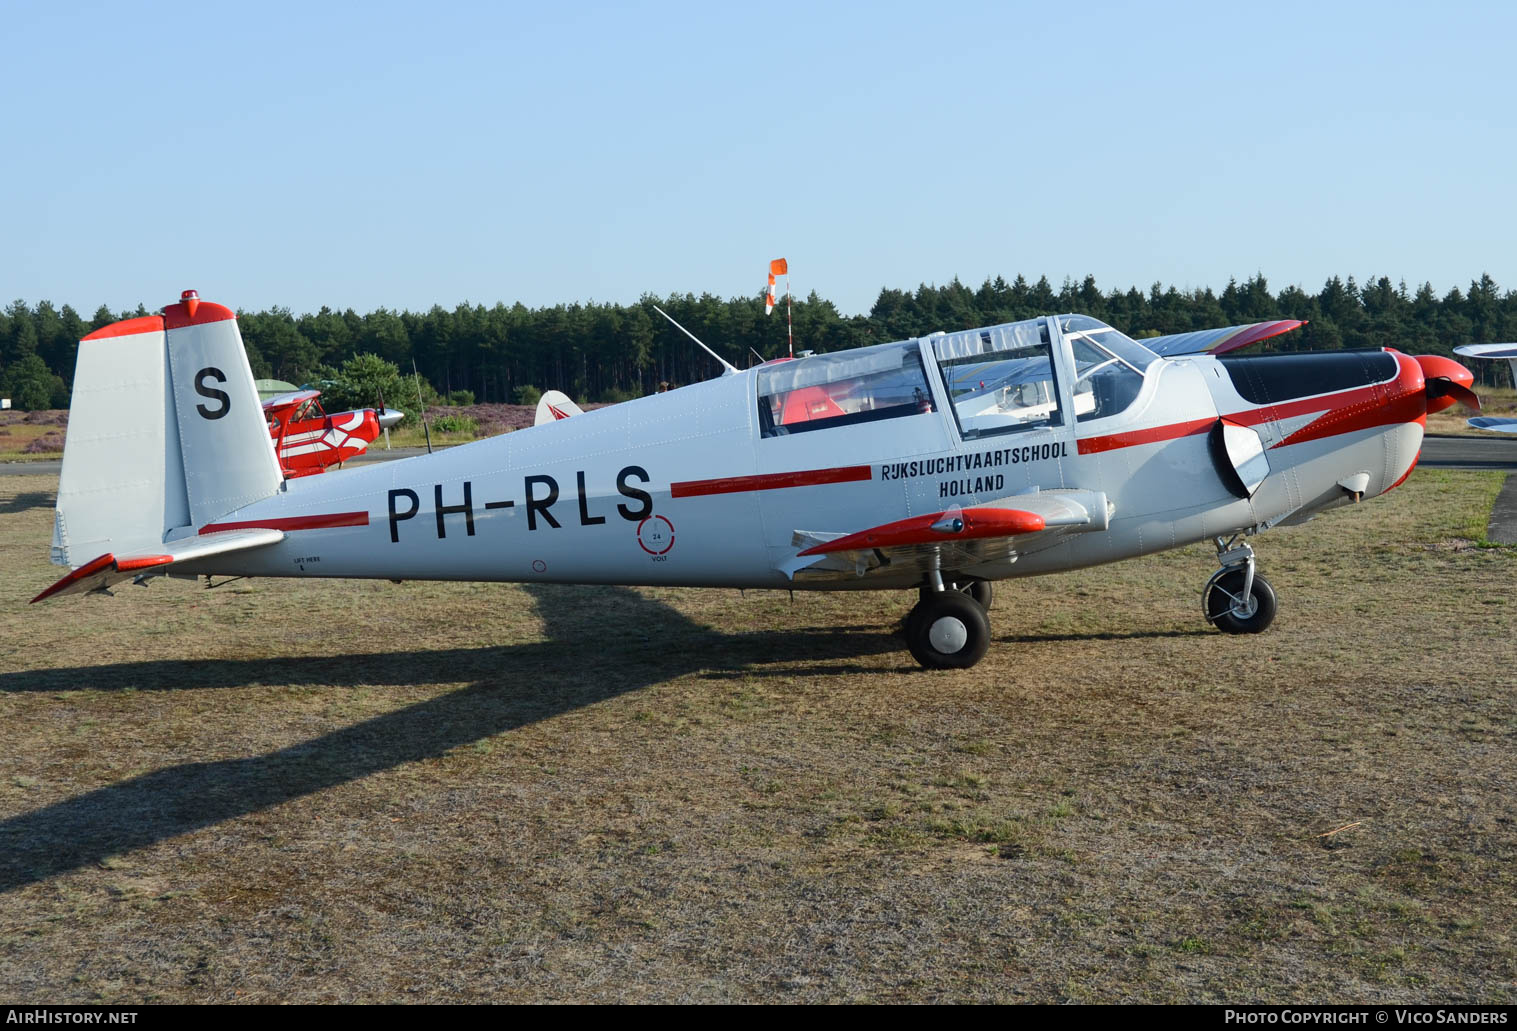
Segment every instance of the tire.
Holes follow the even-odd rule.
[[[908,617],[907,641],[912,654],[922,666],[931,669],[964,669],[972,667],[983,657],[988,648],[990,636],[988,617],[980,604],[967,595],[954,591],[942,591],[919,603]]]
[[[1252,612],[1241,614],[1234,609],[1241,597],[1246,571],[1242,569],[1228,569],[1215,576],[1207,588],[1204,604],[1207,618],[1219,631],[1232,634],[1260,633],[1270,626],[1277,612],[1277,598],[1269,582],[1259,574],[1254,575],[1252,587]]]
[[[959,590],[976,601],[985,611],[989,611],[993,602],[994,592],[991,582],[982,580],[973,580],[959,586]]]

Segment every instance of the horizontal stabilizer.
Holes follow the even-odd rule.
[[[112,553],[104,554],[77,568],[32,599],[32,604],[52,597],[104,589],[119,581],[144,575],[154,575],[167,572],[170,566],[234,552],[262,547],[279,542],[286,535],[282,530],[267,528],[249,528],[208,533],[163,545],[152,552],[118,556]]]
[[[1307,323],[1303,320],[1285,319],[1141,339],[1140,343],[1151,351],[1167,357],[1206,353],[1220,355],[1294,330]]]

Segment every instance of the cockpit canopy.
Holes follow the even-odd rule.
[[[1074,418],[1077,423],[1109,417],[1127,409],[1141,390],[1145,370],[1159,357],[1119,331],[1087,315],[1063,315],[1037,319],[777,363],[758,371],[759,414],[762,434],[767,437],[934,411],[933,395],[921,357],[924,351],[935,361],[962,437],[968,439],[1066,423],[1057,384],[1064,361],[1054,361],[1053,333],[1058,333],[1071,346]]]

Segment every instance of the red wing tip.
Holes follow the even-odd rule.
[[[1223,341],[1211,349],[1212,354],[1222,354],[1290,332],[1306,324],[1306,320],[1285,319],[1262,322],[1245,328],[1233,336]]]

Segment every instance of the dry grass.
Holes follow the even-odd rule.
[[[1395,493],[1257,542],[1283,608],[1270,633],[1236,640],[1204,629],[1197,594],[1213,563],[1202,548],[1001,587],[991,655],[973,672],[918,673],[892,633],[905,599],[887,594],[834,595],[337,582],[242,582],[210,592],[178,581],[29,608],[22,602],[58,575],[45,561],[53,478],[0,479],[0,556],[13,584],[0,624],[0,883],[0,981],[12,1001],[777,1000],[977,1001],[1517,1001],[1517,700],[1517,550],[1476,546],[1501,474],[1421,471]]]

